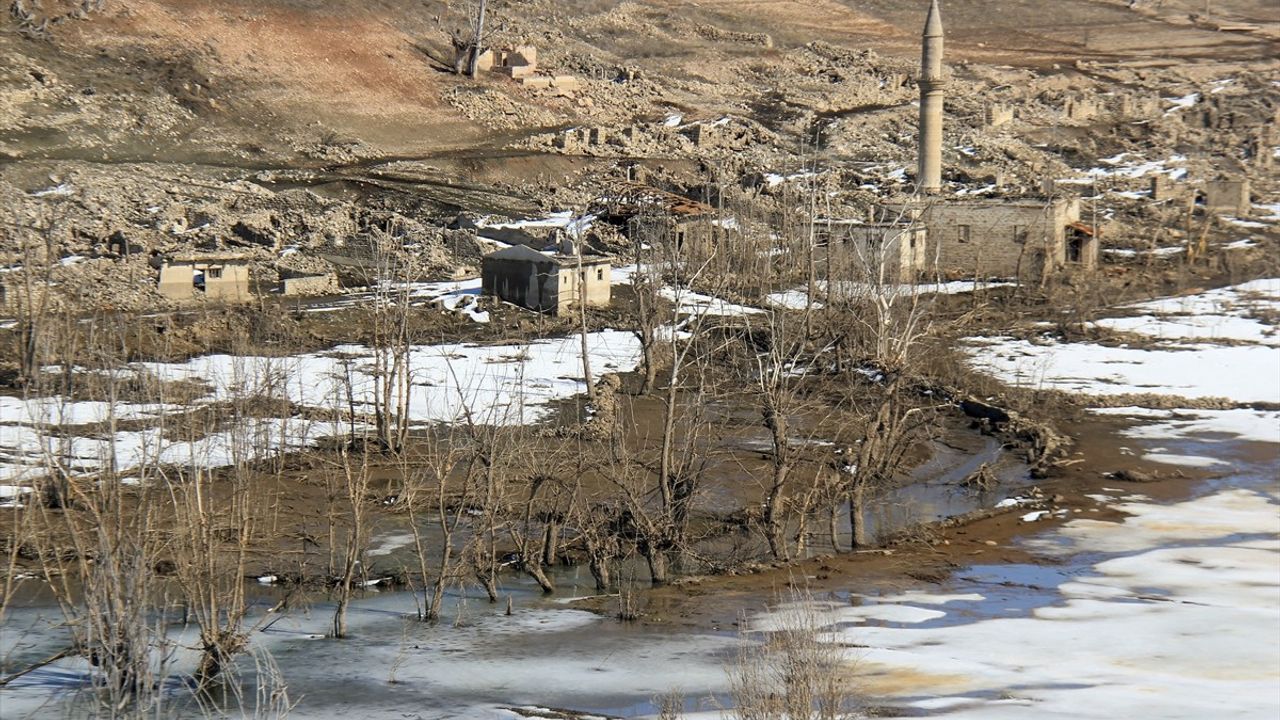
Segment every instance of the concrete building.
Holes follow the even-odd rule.
[[[602,256],[582,256],[579,270],[579,257],[569,254],[545,254],[522,245],[515,245],[488,255],[482,259],[482,286],[484,293],[532,310],[557,314],[563,313],[578,303],[584,292],[587,306],[607,306],[611,299],[611,268],[609,258]]]
[[[917,181],[922,192],[935,193],[941,190],[942,165],[941,154],[943,132],[943,114],[945,81],[943,70],[944,35],[940,11],[937,0],[932,0],[923,33],[921,74],[919,82],[920,90],[918,168]]]
[[[214,254],[177,257],[165,261],[160,268],[158,288],[160,294],[172,300],[183,301],[204,298],[228,301],[248,301],[251,297],[248,259],[237,255]]]
[[[921,206],[912,211],[927,230],[930,258],[936,253],[938,268],[943,274],[968,278],[1001,277],[1036,279],[1071,266],[1090,270],[1097,265],[1098,243],[1091,227],[1081,222],[1081,208],[1079,198],[1010,199],[953,200]]]

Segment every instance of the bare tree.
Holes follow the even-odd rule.
[[[910,431],[924,410],[907,404],[904,392],[912,368],[917,366],[919,342],[931,329],[930,309],[922,288],[902,282],[914,276],[898,263],[900,246],[908,234],[886,235],[882,241],[853,245],[852,279],[829,285],[828,301],[842,306],[838,321],[845,324],[844,336],[852,340],[847,346],[858,356],[860,375],[869,380],[872,393],[857,450],[847,452],[837,477],[847,476],[850,525],[853,548],[864,547],[870,543],[863,517],[870,494],[891,481],[909,444]]]
[[[341,563],[335,582],[335,607],[333,621],[333,638],[347,638],[347,613],[357,579],[355,574],[368,543],[369,525],[370,453],[368,447],[368,437],[340,444],[339,453],[339,468],[343,508],[345,513],[346,527],[345,541],[342,545]]]
[[[580,326],[581,359],[587,394],[590,402],[595,403],[597,398],[595,383],[593,381],[588,340],[587,303],[588,305],[587,278],[583,263],[583,245],[578,221],[571,225],[576,262],[577,309]]]
[[[177,578],[182,586],[186,612],[193,616],[200,629],[201,659],[195,675],[199,685],[206,686],[231,667],[232,657],[248,649],[248,634],[243,626],[248,609],[243,581],[259,521],[270,501],[260,491],[264,460],[273,455],[272,445],[287,446],[286,427],[279,427],[280,437],[274,436],[275,425],[258,417],[256,406],[278,402],[285,376],[273,360],[247,358],[244,347],[233,362],[231,385],[226,390],[231,402],[219,419],[227,428],[223,433],[232,463],[224,472],[209,469],[209,458],[196,451],[201,436],[215,435],[219,428],[214,421],[201,426],[190,422],[184,434],[193,451],[183,472],[161,471],[175,515],[172,549]]]
[[[56,508],[42,502],[33,504],[34,549],[42,576],[60,606],[75,650],[94,666],[91,700],[96,715],[107,717],[144,715],[155,710],[163,698],[158,683],[174,668],[166,634],[167,606],[154,569],[163,552],[164,538],[158,517],[164,501],[153,471],[161,448],[152,443],[123,458],[118,451],[119,419],[114,410],[119,402],[120,381],[115,372],[106,372],[103,391],[108,401],[105,438],[98,450],[103,459],[96,473],[86,477],[68,476],[57,457],[45,455],[45,478],[66,478],[66,501]],[[76,359],[86,367],[114,370],[112,356],[100,341],[90,341],[91,349]],[[90,332],[107,336],[110,324],[101,320],[88,325]],[[121,469],[125,462],[140,463],[128,478]],[[45,480],[36,481],[37,493]]]
[[[761,519],[771,554],[778,560],[790,559],[790,552],[787,541],[788,507],[794,500],[790,497],[799,451],[792,439],[792,423],[802,404],[797,384],[804,373],[807,345],[804,336],[810,313],[806,313],[794,323],[786,312],[774,311],[767,315],[767,323],[759,332],[764,348],[756,352],[752,364],[753,395],[771,444],[771,473],[767,483]],[[748,331],[754,330],[752,321],[748,319]],[[796,323],[802,324],[801,328],[792,327]]]
[[[475,78],[478,73],[479,60],[493,38],[501,29],[501,23],[495,21],[491,12],[498,3],[494,0],[464,0],[459,7],[464,27],[455,30],[452,37],[452,42],[455,53],[455,72]]]
[[[463,454],[451,424],[428,432],[416,450],[424,458],[421,463],[410,465],[407,454],[399,454],[404,470],[404,483],[398,503],[406,509],[408,523],[413,537],[422,585],[422,600],[418,608],[419,619],[438,622],[442,612],[446,587],[458,581],[458,564],[456,560],[455,544],[470,502],[466,483],[460,483],[456,494],[450,494],[449,481]],[[419,507],[424,506],[441,538],[435,554],[437,569],[433,574],[430,567],[431,552],[426,543]]]
[[[658,246],[674,244],[674,239],[669,236],[669,224],[666,218],[655,216],[643,215],[631,220],[630,232],[636,264],[631,276],[631,287],[636,299],[633,331],[640,343],[644,376],[640,391],[644,396],[654,392],[659,366],[659,344],[658,330],[662,320],[658,308],[661,301],[661,268],[654,258]]]
[[[372,409],[378,443],[385,449],[397,452],[404,447],[409,429],[409,404],[412,385],[410,315],[411,281],[417,278],[421,268],[403,248],[396,247],[391,237],[375,229],[372,240],[373,296],[367,305],[372,359],[371,375],[373,379]]]
[[[620,491],[620,499],[637,548],[649,566],[651,581],[655,586],[670,582],[670,560],[689,549],[689,522],[702,473],[709,458],[703,446],[707,429],[708,371],[712,355],[703,344],[703,333],[708,327],[708,313],[699,311],[682,318],[679,309],[685,296],[714,259],[714,254],[688,269],[680,247],[673,243],[662,247],[674,298],[669,324],[658,327],[655,335],[663,341],[669,362],[661,398],[661,426],[656,459],[643,458],[625,449],[622,442],[612,442],[611,455],[603,469],[610,483]]]

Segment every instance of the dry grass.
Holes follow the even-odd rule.
[[[786,603],[775,608],[773,614],[777,628],[761,634],[743,630],[739,652],[728,669],[734,716],[740,720],[839,720],[858,716],[861,699],[855,683],[855,672],[842,646],[827,635],[827,625],[818,606],[806,592],[796,590]]]

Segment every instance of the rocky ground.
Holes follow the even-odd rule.
[[[856,218],[910,191],[916,155],[919,35],[926,4],[881,0],[542,0],[491,2],[494,45],[533,44],[543,69],[576,78],[574,86],[534,89],[492,72],[473,79],[454,74],[450,35],[465,24],[465,2],[315,0],[13,0],[0,34],[0,349],[35,344],[20,321],[35,298],[70,322],[111,319],[129,327],[128,360],[161,360],[175,373],[222,353],[302,368],[336,345],[368,344],[379,279],[359,263],[383,251],[393,257],[416,308],[411,333],[431,362],[454,373],[465,360],[488,380],[512,372],[490,395],[549,385],[537,447],[582,447],[575,318],[548,318],[476,296],[479,259],[503,238],[547,242],[572,218],[599,210],[630,180],[726,208],[734,224],[793,211],[802,197],[822,197],[822,214]],[[932,582],[964,564],[1043,561],[1012,543],[1039,523],[1097,510],[1088,492],[1116,484],[1162,499],[1180,499],[1219,470],[1169,468],[1120,444],[1136,422],[1082,411],[1137,405],[1147,410],[1275,410],[1274,398],[1161,400],[1140,380],[1124,395],[1114,389],[1115,361],[1090,396],[1027,392],[1045,376],[1043,365],[1021,362],[1055,343],[1084,342],[1130,356],[1160,343],[1140,328],[1174,321],[1139,305],[1100,323],[1098,310],[1121,302],[1276,275],[1280,232],[1280,8],[1265,0],[1064,0],[1057,2],[946,0],[947,94],[944,161],[947,192],[957,197],[1067,195],[1083,197],[1087,221],[1103,229],[1102,272],[1047,288],[1001,288],[938,300],[929,372],[966,388],[929,385],[921,404],[947,388],[949,417],[938,421],[939,444],[905,458],[911,467],[964,459],[991,473],[980,453],[1000,455],[1025,482],[1031,465],[1057,463],[1022,507],[918,527],[881,549],[780,567],[752,562],[723,577],[691,577],[646,597],[647,622],[728,629],[741,611],[803,572],[814,592],[836,591],[853,576]],[[248,258],[256,303],[240,307],[173,302],[155,288],[165,258],[209,251]],[[758,407],[736,407],[735,429],[708,441],[727,445],[709,510],[748,525],[766,474]],[[305,537],[333,511],[320,465],[281,465],[268,493],[289,499],[291,518],[269,540]],[[597,221],[586,240],[616,254],[614,304],[582,321],[599,337],[630,348],[638,294],[627,275],[628,249],[616,229]],[[106,394],[69,397],[59,412],[129,410],[121,436],[146,446],[153,410]],[[761,312],[770,291],[797,291],[794,274],[717,288],[734,301],[719,319]],[[598,400],[593,409],[649,443],[660,415],[657,398],[640,396],[616,408]],[[1206,181],[1249,178],[1252,201],[1238,213],[1208,213],[1193,200]],[[167,381],[189,419],[216,429],[227,402],[206,385]],[[279,452],[313,445],[325,428],[308,426],[289,439],[298,406],[251,408],[250,418],[281,421]],[[336,272],[343,293],[317,300],[278,297],[283,278]],[[32,412],[3,428],[41,444],[52,426],[79,426],[87,438],[105,433],[95,420],[60,422]],[[978,396],[1028,422],[1000,436],[953,401]],[[0,405],[20,411],[16,353],[0,352]],[[598,371],[634,384],[635,353],[605,346]],[[1274,324],[1274,313],[1234,299],[1211,301],[1250,322]],[[1003,360],[1037,376],[991,379],[968,368]],[[858,442],[840,416],[825,447]],[[379,533],[400,528],[394,507],[374,523]],[[304,396],[321,383],[300,371],[292,387]],[[89,467],[102,462],[100,446],[75,456]],[[999,340],[970,352],[967,332]],[[550,217],[555,221],[514,228],[505,220]],[[249,572],[283,571],[256,556]],[[538,383],[524,381],[533,344]],[[613,612],[599,597],[585,606]],[[450,387],[443,368],[435,389]]]
[[[449,33],[464,23],[458,3],[166,2],[50,3],[12,15],[0,40],[0,191],[5,208],[7,284],[19,286],[25,241],[45,236],[54,241],[35,263],[61,261],[54,273],[78,309],[166,308],[152,288],[157,257],[184,251],[233,250],[252,254],[255,280],[267,289],[283,276],[327,271],[321,253],[380,232],[393,234],[429,280],[474,274],[478,249],[445,240],[442,228],[459,210],[519,217],[587,206],[640,165],[646,182],[703,197],[710,177],[764,203],[783,203],[788,180],[808,182],[810,169],[829,181],[833,212],[855,215],[907,186],[914,158],[918,9],[885,2],[803,3],[534,2],[494,4],[494,43],[534,43],[544,68],[577,76],[577,89],[530,90],[494,73],[473,81],[450,73]],[[1178,222],[1178,205],[1150,203],[1143,193],[1156,173],[1194,184],[1220,175],[1252,177],[1256,203],[1275,203],[1274,124],[1280,103],[1274,58],[1280,13],[1265,2],[1215,3],[1209,16],[1194,2],[1066,2],[1050,16],[1037,6],[1013,3],[993,19],[985,3],[956,0],[946,5],[949,77],[944,165],[960,193],[1035,194],[1054,179],[1058,190],[1096,197],[1111,247],[1136,251],[1182,243],[1202,229]],[[1226,245],[1260,229],[1223,224],[1206,234]],[[1015,113],[1008,123],[990,123],[987,110],[998,105]],[[110,253],[112,238],[125,238],[139,258]],[[576,129],[601,131],[596,143],[564,138]],[[1113,260],[1148,259],[1120,252]]]

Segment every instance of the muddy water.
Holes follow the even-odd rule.
[[[562,708],[599,715],[630,717],[655,714],[654,697],[678,688],[685,694],[687,709],[712,711],[728,702],[724,668],[736,641],[733,627],[712,627],[693,632],[626,623],[567,607],[574,597],[593,594],[593,581],[584,569],[562,568],[555,573],[560,592],[548,598],[522,576],[503,576],[502,595],[512,597],[513,614],[466,591],[449,594],[444,621],[430,626],[414,620],[415,599],[407,592],[369,592],[351,607],[349,640],[325,639],[333,607],[323,600],[278,616],[265,612],[280,596],[274,587],[256,587],[254,623],[265,628],[253,634],[254,647],[269,651],[281,668],[298,707],[296,718],[393,718],[506,717],[503,707]],[[1063,586],[1090,582],[1100,563],[1126,554],[1095,549],[1068,553],[1052,564],[975,565],[959,570],[945,583],[878,587],[850,578],[850,590],[827,597],[836,612],[854,612],[854,619],[833,621],[832,630],[851,632],[874,653],[901,641],[883,633],[909,633],[911,640],[893,654],[929,647],[932,633],[965,633],[994,622],[1029,621],[1067,605]],[[974,646],[960,669],[948,674],[925,666],[910,670],[869,661],[860,666],[867,689],[908,715],[927,716],[949,712],[938,697],[947,695],[960,704],[1005,703],[1006,696],[1026,689],[998,689],[975,682],[963,668],[980,667],[989,651]],[[1236,472],[1202,484],[1197,492],[1206,496],[1232,489],[1280,490],[1276,482],[1280,464],[1274,452],[1214,438],[1155,441],[1181,452],[1232,458]],[[63,715],[69,697],[88,680],[84,663],[66,661],[33,673],[1,691],[5,718]],[[16,659],[43,657],[60,645],[56,608],[33,605],[19,609],[6,622],[2,651]],[[940,451],[931,465],[948,471],[903,491],[928,513],[969,506],[974,500],[954,500],[949,482],[970,472],[985,455],[966,455],[962,464]],[[1026,541],[1051,551],[1057,545],[1067,546],[1065,534],[1055,531]],[[1072,682],[1068,667],[1065,680],[1054,682],[1052,692],[1088,691],[1088,681]],[[391,557],[406,537],[383,536],[381,557]],[[1215,546],[1238,545],[1258,538],[1238,533],[1212,541]],[[194,640],[175,623],[169,634],[183,645]],[[916,592],[941,604],[904,602]],[[1143,591],[1158,598],[1162,590]]]
[[[724,666],[737,637],[734,627],[711,627],[697,633],[630,624],[568,607],[572,599],[595,594],[594,581],[584,567],[558,567],[552,572],[559,591],[546,597],[523,575],[505,574],[500,595],[511,598],[513,613],[507,616],[505,601],[492,606],[470,589],[453,589],[447,596],[444,619],[434,626],[415,620],[417,601],[411,593],[369,591],[354,602],[350,614],[350,639],[327,640],[334,607],[323,598],[284,614],[267,614],[283,592],[271,586],[252,585],[254,647],[271,652],[303,717],[477,717],[491,717],[499,706],[541,706],[623,717],[654,714],[654,698],[677,688],[685,694],[689,710],[711,710],[727,703]],[[880,533],[911,523],[966,511],[1016,491],[1026,470],[1015,463],[1000,463],[1000,444],[985,437],[977,451],[935,446],[930,460],[915,471],[914,483],[891,493],[873,522]],[[89,680],[86,665],[66,660],[24,677],[2,691],[6,717],[40,717],[50,702],[63,707]],[[56,607],[35,595],[7,619],[2,648],[15,667],[55,653],[65,642]],[[412,536],[402,528],[384,531],[375,538],[367,557],[372,576],[411,564]],[[983,462],[993,463],[1008,486],[985,496],[972,495],[955,484]],[[181,645],[193,646],[192,629],[171,621],[167,633]],[[619,569],[621,577],[646,577],[640,563]],[[175,682],[174,695],[181,698],[186,688]],[[189,669],[194,660],[187,656],[178,665]],[[253,676],[247,660],[243,663],[246,676]]]
[[[1025,465],[1008,457],[998,440],[983,436],[969,448],[956,448],[940,442],[930,443],[929,459],[914,469],[908,482],[877,497],[864,520],[871,538],[883,538],[913,526],[958,516],[988,507],[1033,485]],[[367,555],[370,576],[386,575],[418,565],[413,546],[413,535],[407,526],[385,526],[375,538]],[[758,533],[739,533],[703,541],[697,554],[716,558],[739,557],[759,558],[768,555],[768,547]],[[965,487],[961,482],[985,463],[999,482],[995,487],[980,492]],[[808,548],[809,556],[833,552],[824,521],[813,523],[810,529],[815,533]],[[717,478],[717,486],[705,489],[708,494],[723,497],[724,507],[736,507],[741,501],[731,488],[722,487],[732,479]],[[838,524],[840,547],[849,548],[851,537],[848,509],[846,505],[840,509]],[[427,546],[434,549],[443,539],[435,522],[424,521],[421,532]],[[623,575],[642,580],[648,576],[644,565],[638,559],[622,568]],[[701,574],[709,570],[686,558],[679,570],[687,574]],[[578,576],[586,569],[573,568],[557,571],[571,578],[570,584],[582,583]],[[468,539],[460,531],[454,540],[461,546]],[[740,448],[749,449],[762,439],[738,444]]]

